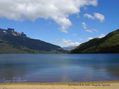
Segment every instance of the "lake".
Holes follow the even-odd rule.
[[[119,80],[119,54],[1,54],[0,57],[0,82],[39,82],[43,83],[52,82],[78,82],[97,81],[115,81]]]

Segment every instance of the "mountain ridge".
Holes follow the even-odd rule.
[[[119,53],[119,29],[116,30],[106,35],[105,37],[101,38],[95,38],[91,40],[89,40],[89,41],[84,43],[80,45],[75,49],[70,52],[73,53]]]
[[[27,37],[27,35],[22,32],[23,33],[15,32],[14,29],[10,28],[6,29],[0,29],[0,53],[61,53],[65,51],[60,47],[50,43],[46,42],[36,39],[34,39]]]

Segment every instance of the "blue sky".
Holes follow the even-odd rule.
[[[17,31],[19,32],[23,32],[29,36],[29,37],[42,40],[48,42],[61,46],[66,46],[79,45],[79,44],[87,41],[90,39],[97,37],[102,37],[109,33],[110,32],[119,29],[119,0],[91,0],[83,0],[87,2],[83,3],[82,0],[77,0],[77,2],[70,0],[65,0],[60,2],[59,0],[51,0],[53,3],[49,3],[52,5],[49,5],[58,8],[58,11],[54,12],[55,8],[51,9],[47,6],[48,1],[49,0],[46,0],[47,2],[43,2],[45,6],[41,7],[44,10],[39,10],[39,8],[40,4],[42,0],[36,0],[37,2],[35,4],[35,0],[26,0],[26,2],[24,0],[20,0],[24,2],[17,2],[19,3],[14,2],[19,0],[4,0],[7,2],[0,0],[0,11],[1,9],[0,13],[0,28],[13,28]],[[29,5],[25,4],[25,3],[32,3],[30,2],[34,2],[34,6],[36,4],[37,7],[35,8]],[[54,3],[57,3],[62,4],[56,7]],[[17,5],[20,9],[18,9],[18,7],[14,8],[11,7],[11,5],[13,6]],[[3,7],[7,5],[8,6],[7,10],[5,7]],[[25,8],[29,8],[25,11],[23,12]],[[67,9],[66,5],[67,3],[68,7]],[[12,9],[9,9],[9,5]],[[24,4],[26,5],[25,6],[21,6]],[[21,7],[23,9],[21,12]],[[13,9],[17,9],[15,10],[17,11],[13,10]]]

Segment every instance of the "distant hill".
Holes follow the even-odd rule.
[[[119,53],[119,29],[117,30],[112,32],[105,36],[106,37],[100,38],[96,38],[89,41],[80,45],[75,49],[70,52],[73,53]]]
[[[0,29],[0,53],[60,53],[65,52],[61,47],[54,45],[40,40],[34,39],[30,39],[32,38],[27,37],[27,35],[22,32],[23,33],[15,32],[14,29],[9,28],[7,29]]]
[[[70,51],[76,48],[78,46],[69,46],[67,47],[63,47],[64,50],[69,51]]]

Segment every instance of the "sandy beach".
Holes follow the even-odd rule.
[[[112,81],[114,82],[110,81],[112,82],[89,82],[75,83],[1,83],[0,85],[0,89],[118,89],[119,87],[119,81]]]

